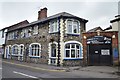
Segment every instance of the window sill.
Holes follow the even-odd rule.
[[[65,33],[68,35],[72,35],[79,36],[81,34],[79,33]]]
[[[49,34],[55,34],[59,32],[57,31],[55,32],[49,32]]]
[[[17,54],[12,54],[12,56],[20,56]]]
[[[31,58],[40,58],[42,56],[28,56]]]
[[[84,59],[82,57],[80,58],[64,58],[64,60],[79,60]]]
[[[57,57],[50,57],[50,59],[57,59]]]

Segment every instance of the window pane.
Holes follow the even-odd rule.
[[[69,20],[67,23],[67,31],[70,33],[72,33],[72,21]]]
[[[51,47],[51,57],[56,57],[56,44],[52,44]]]
[[[53,32],[53,27],[54,29],[53,25],[54,27],[54,22],[51,22],[50,25],[50,32]]]
[[[73,32],[75,33],[79,33],[79,25],[77,21],[74,21],[73,26]]]
[[[70,44],[66,44],[65,48],[68,49],[70,49]]]
[[[70,57],[70,50],[66,50],[66,57]]]
[[[38,52],[37,56],[41,56],[38,54],[40,54],[39,50],[40,51],[38,48]]]
[[[75,44],[71,44],[71,48],[75,48]]]
[[[75,58],[75,50],[71,50],[71,57],[74,58]]]
[[[54,30],[55,32],[58,31],[57,26],[57,21],[55,21],[54,24]]]
[[[81,51],[77,50],[77,56],[75,57],[79,58],[80,56],[80,52]]]
[[[76,44],[76,48],[79,49],[80,47],[80,45],[78,44]]]

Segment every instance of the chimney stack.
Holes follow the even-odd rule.
[[[44,8],[39,11],[38,12],[38,20],[42,19],[47,17],[47,8],[46,7]]]

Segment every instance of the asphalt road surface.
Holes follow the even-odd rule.
[[[117,78],[118,76],[111,74],[100,73],[94,72],[77,71],[78,70],[74,71],[68,72],[52,71],[40,70],[35,69],[22,66],[20,66],[12,64],[4,63],[3,61],[2,66],[2,68],[0,66],[0,71],[2,70],[2,78],[24,78],[28,79],[26,78],[38,79],[42,79],[46,78],[44,79],[51,78],[60,78],[58,79],[62,78],[69,78],[74,80],[74,78]],[[65,79],[61,79],[63,80]]]

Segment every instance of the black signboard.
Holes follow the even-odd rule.
[[[110,38],[103,36],[94,36],[94,37],[87,39],[87,44],[111,44],[111,38]]]

